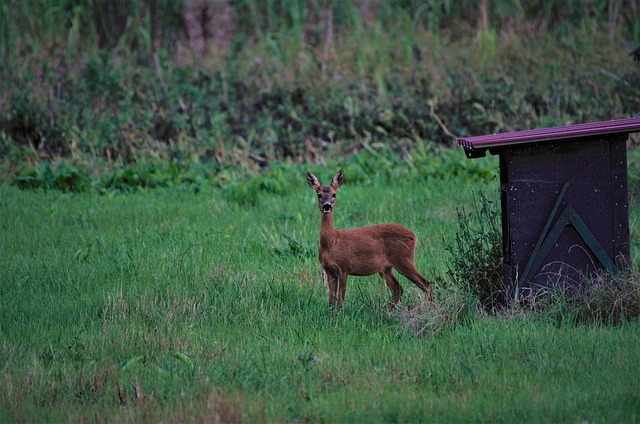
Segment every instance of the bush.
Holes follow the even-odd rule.
[[[475,211],[468,214],[463,210],[458,210],[458,228],[453,245],[445,242],[445,247],[451,258],[448,267],[448,273],[455,287],[475,299],[483,309],[489,312],[493,312],[503,309],[508,303],[508,290],[503,281],[502,242],[498,203],[492,202],[481,192],[475,202]]]
[[[91,186],[91,179],[88,173],[84,170],[63,162],[53,168],[48,162],[44,162],[35,167],[24,169],[21,173],[12,179],[12,184],[24,189],[53,189],[65,192],[80,192],[87,191]]]
[[[381,146],[399,147],[401,155],[416,157],[416,171],[429,176],[429,156],[421,158],[413,148],[420,139],[451,146],[455,137],[628,116],[638,113],[640,98],[637,70],[619,40],[608,40],[600,6],[577,4],[565,15],[563,2],[553,1],[541,12],[508,5],[514,2],[487,2],[494,27],[479,29],[472,17],[473,2],[455,7],[427,7],[419,2],[310,2],[288,1],[152,2],[124,1],[118,9],[104,3],[51,0],[46,2],[9,2],[0,12],[0,52],[5,60],[0,70],[0,158],[7,168],[1,177],[12,176],[25,164],[27,156],[54,163],[68,158],[88,166],[104,161],[112,167],[152,159],[228,164],[252,171],[281,160],[320,162]],[[636,18],[617,9],[622,35],[632,40],[638,27]],[[34,23],[31,16],[48,16]]]
[[[12,184],[22,189],[52,189],[64,192],[82,192],[92,190],[96,190],[101,193],[117,191],[126,191],[142,188],[176,187],[199,192],[202,184],[208,177],[209,169],[195,165],[187,170],[176,163],[144,162],[121,167],[112,172],[97,176],[93,176],[83,167],[77,167],[62,161],[56,166],[52,166],[46,161],[34,167],[24,169],[12,179]]]

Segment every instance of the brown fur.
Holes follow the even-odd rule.
[[[390,308],[394,308],[404,291],[393,273],[394,269],[411,281],[431,297],[430,283],[419,273],[414,264],[414,255],[417,239],[412,231],[398,224],[381,224],[352,229],[340,229],[334,227],[333,212],[337,190],[343,184],[344,176],[342,168],[333,178],[331,185],[323,186],[315,175],[308,172],[306,176],[308,184],[318,195],[318,203],[321,214],[321,223],[319,247],[319,260],[328,278],[330,307],[343,304],[345,295],[348,275],[365,276],[379,273],[387,284],[392,293]]]

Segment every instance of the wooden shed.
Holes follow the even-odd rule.
[[[464,138],[457,139],[469,159],[489,154],[499,155],[503,247],[504,281],[516,297],[524,291],[547,286],[560,282],[579,286],[585,277],[603,269],[616,275],[627,265],[630,252],[626,141],[631,133],[640,131],[640,118],[623,119]]]

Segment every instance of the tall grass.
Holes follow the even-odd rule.
[[[176,42],[176,32],[181,31],[179,14],[183,11],[183,2],[176,0],[168,0],[147,2],[138,0],[119,0],[112,2],[96,2],[92,0],[66,1],[56,0],[45,0],[32,2],[4,2],[0,10],[0,22],[3,29],[0,33],[0,54],[11,61],[30,56],[38,57],[65,54],[75,58],[102,48],[133,56],[140,54],[148,57],[161,45],[167,47]]]
[[[241,0],[191,3],[178,0],[149,1],[139,0],[121,0],[105,3],[88,0],[65,1],[59,0],[46,0],[35,2],[7,2],[0,10],[2,56],[13,58],[29,53],[49,52],[58,47],[84,50],[97,48],[118,49],[124,53],[139,53],[148,55],[159,49],[174,51],[180,43],[196,36],[188,25],[202,25],[197,36],[214,39],[223,37],[230,41],[237,36],[254,39],[265,39],[267,35],[298,39],[298,45],[315,47],[325,41],[323,32],[333,28],[336,34],[371,29],[378,25],[386,32],[398,32],[411,35],[417,28],[424,28],[435,36],[457,37],[466,33],[506,33],[522,30],[535,34],[568,25],[589,25],[595,20],[607,25],[607,33],[613,43],[620,38],[632,40],[638,36],[638,6],[634,1],[624,2],[623,6],[607,0],[587,4],[576,2],[569,4],[556,0],[539,0],[523,5],[519,2],[507,1],[483,2],[453,2],[445,0],[426,3],[418,1],[345,1],[333,2],[286,0],[271,0],[267,1]],[[218,14],[223,14],[223,25],[217,30],[211,28],[209,22],[220,18]],[[200,22],[191,18],[191,14],[199,14]],[[330,17],[333,25],[326,25]]]
[[[635,319],[640,315],[640,277],[637,271],[628,270],[623,277],[614,278],[606,274],[584,279],[583,284],[579,289],[560,286],[556,286],[542,291],[535,296],[527,307],[533,310],[541,311],[541,313],[559,323],[570,322],[568,323],[586,324],[597,323],[607,325],[618,325],[623,322]]]

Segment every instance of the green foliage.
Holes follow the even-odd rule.
[[[77,167],[64,161],[53,167],[46,161],[34,167],[25,169],[12,179],[12,184],[23,189],[52,189],[64,192],[81,192],[93,190],[103,193],[117,191],[128,191],[134,189],[158,188],[163,187],[176,187],[196,192],[200,192],[201,184],[209,179],[209,168],[193,165],[189,169],[185,169],[174,162],[165,163],[153,162],[138,163],[118,168],[114,171],[95,177],[84,167]]]
[[[93,2],[61,2],[51,0],[33,3],[10,2],[0,8],[0,41],[6,60],[0,72],[0,156],[4,178],[14,176],[29,162],[73,160],[93,169],[97,165],[107,168],[152,160],[225,164],[252,172],[281,160],[322,162],[372,148],[380,152],[390,149],[404,156],[418,154],[412,147],[422,140],[450,146],[452,137],[629,116],[640,110],[639,74],[621,44],[606,38],[634,37],[626,32],[637,19],[628,8],[604,10],[601,2],[560,7],[562,2],[545,2],[525,8],[510,2],[488,2],[483,6],[470,3],[364,2],[237,1],[208,3],[124,1],[118,8]],[[487,29],[468,19],[485,5],[490,18]],[[194,33],[207,38],[200,44],[217,48],[198,49]],[[193,16],[200,16],[198,31],[189,31]],[[610,26],[622,20],[630,25]]]
[[[484,309],[491,312],[500,311],[509,304],[508,288],[504,286],[502,260],[502,236],[499,217],[500,217],[499,203],[490,201],[484,192],[480,192],[479,199],[475,200],[474,210],[467,214],[462,209],[457,209],[458,227],[454,242],[445,247],[450,256],[450,264],[448,268],[448,273],[453,283],[458,289],[470,296]]]
[[[441,331],[442,325],[459,322],[459,317],[467,316],[466,312],[476,304],[489,312],[502,312],[507,314],[529,311],[536,311],[558,323],[619,325],[623,322],[640,318],[640,286],[637,272],[629,270],[625,276],[618,278],[605,274],[585,279],[579,288],[560,285],[541,290],[519,305],[514,304],[509,297],[509,288],[504,286],[502,260],[502,238],[499,223],[499,211],[496,203],[489,201],[484,193],[480,191],[479,200],[474,198],[474,210],[470,213],[457,209],[458,226],[453,243],[447,243],[445,248],[451,257],[446,269],[453,285],[442,294],[448,298],[442,305],[450,305],[440,314],[435,307],[431,314],[419,314],[426,322],[414,318],[410,319],[408,325],[415,330],[416,322],[421,325],[419,333],[427,329],[432,332]]]
[[[59,49],[69,55],[98,46],[147,59],[158,48],[174,52],[183,41],[194,43],[200,40],[197,28],[217,44],[224,46],[223,42],[241,44],[249,39],[266,40],[280,59],[295,60],[288,50],[295,47],[294,53],[305,52],[322,46],[329,12],[334,26],[348,33],[366,33],[370,28],[390,33],[402,31],[408,40],[422,29],[438,37],[452,37],[477,31],[512,31],[519,29],[532,33],[566,29],[568,22],[576,26],[588,26],[596,22],[606,23],[609,36],[637,37],[639,30],[636,20],[638,12],[635,7],[614,7],[603,1],[584,4],[579,2],[568,4],[560,0],[529,1],[526,5],[508,0],[480,3],[467,1],[455,2],[448,0],[433,1],[428,4],[418,1],[370,2],[348,1],[329,2],[286,0],[265,1],[253,0],[232,0],[213,4],[166,0],[159,2],[127,0],[115,4],[80,0],[70,1],[49,0],[37,2],[7,2],[0,9],[0,54],[10,57],[21,56]],[[475,18],[478,14],[487,16],[486,22]],[[210,30],[211,24],[217,24],[217,34]],[[201,23],[190,15],[200,16]],[[210,15],[218,15],[218,22]]]
[[[117,169],[112,174],[103,176],[99,183],[98,189],[102,192],[107,191],[123,191],[140,188],[176,187],[182,190],[187,190],[195,192],[199,192],[202,184],[208,180],[208,169],[195,165],[188,169],[184,169],[175,162],[170,162],[166,164],[161,164],[154,162],[146,162]]]
[[[166,44],[175,42],[175,32],[181,27],[178,13],[183,6],[183,2],[178,0],[164,0],[160,2],[149,2],[137,0],[126,0],[115,3],[97,2],[90,0],[65,1],[61,0],[45,0],[36,2],[5,2],[0,9],[0,54],[6,57],[27,56],[56,51],[71,56],[100,47],[111,49],[144,58],[152,53],[152,42]]]
[[[63,161],[54,166],[46,161],[32,167],[25,167],[11,180],[12,184],[23,189],[50,189],[75,192],[94,190],[100,193],[169,187],[176,187],[197,192],[208,182],[221,188],[221,196],[228,201],[247,206],[256,206],[263,196],[280,195],[296,188],[301,182],[290,177],[302,171],[300,166],[285,162],[275,163],[261,172],[245,174],[234,169],[213,164],[193,164],[189,166],[173,161],[146,160],[126,165],[116,166],[114,170],[91,171],[85,166]],[[489,159],[469,161],[458,152],[423,142],[418,142],[413,145],[414,152],[411,156],[403,158],[383,144],[377,150],[368,145],[365,151],[353,155],[347,163],[334,163],[333,168],[349,167],[349,181],[353,184],[387,184],[400,178],[426,182],[454,178],[476,182],[488,179],[495,174],[495,163]]]
[[[637,278],[594,287],[583,299],[566,292],[549,300],[541,317],[518,309],[514,319],[478,317],[476,304],[492,309],[501,301],[499,287],[490,285],[499,255],[495,206],[483,197],[474,203],[469,187],[484,186],[496,173],[495,157],[471,161],[450,147],[454,137],[630,116],[640,111],[639,72],[627,54],[640,35],[637,9],[610,2],[516,1],[481,2],[236,0],[209,2],[123,0],[116,2],[47,0],[0,2],[0,174],[12,184],[0,184],[0,359],[0,421],[404,422],[409,421],[638,421],[638,381],[624,377],[640,374],[635,347],[640,341],[637,317]],[[416,265],[435,281],[454,281],[438,287],[436,304],[423,303],[415,289],[408,287],[395,314],[386,314],[387,289],[377,279],[351,279],[345,309],[329,314],[317,259],[317,207],[303,179],[307,166],[329,175],[344,166],[348,182],[337,213],[338,225],[349,227],[384,221],[402,222],[421,236]],[[631,151],[629,172],[632,204],[638,197],[637,152]],[[632,207],[631,234],[638,233],[638,216]]]
[[[35,167],[27,169],[12,179],[12,184],[24,189],[52,189],[59,190],[63,192],[80,192],[88,190],[91,186],[91,180],[88,173],[81,168],[62,162],[56,167],[52,167],[47,161]]]
[[[316,256],[317,247],[317,243],[311,243],[300,240],[294,236],[290,236],[285,234],[283,237],[285,241],[284,245],[274,247],[274,252],[279,255],[283,256],[287,255],[291,255],[295,257],[312,257]]]

